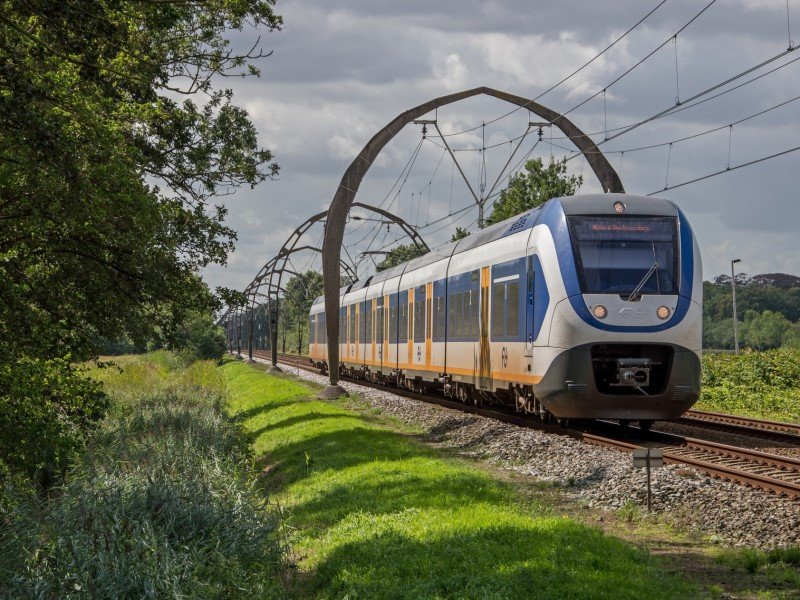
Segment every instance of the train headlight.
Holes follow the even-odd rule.
[[[657,310],[657,315],[660,319],[664,320],[668,318],[670,315],[671,310],[667,307],[662,305]]]
[[[596,305],[592,311],[593,315],[598,319],[604,319],[607,315],[607,311],[605,307],[601,305]]]

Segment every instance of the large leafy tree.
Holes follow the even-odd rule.
[[[555,161],[552,157],[546,167],[540,157],[526,162],[524,169],[512,176],[507,187],[501,191],[498,200],[494,203],[492,212],[487,221],[487,225],[494,224],[539,206],[548,200],[555,197],[573,195],[583,182],[582,176],[571,176],[567,175],[566,159]]]
[[[242,185],[255,185],[278,172],[270,152],[258,144],[256,131],[246,112],[233,104],[231,91],[216,87],[225,75],[258,75],[254,60],[264,55],[257,47],[237,53],[226,35],[251,24],[270,31],[282,25],[271,0],[142,0],[49,2],[45,0],[0,0],[0,350],[6,357],[23,351],[39,355],[92,354],[92,339],[145,338],[152,330],[171,331],[190,309],[214,307],[216,301],[196,274],[210,262],[224,263],[236,234],[224,224],[225,208],[215,200]]]
[[[281,332],[285,347],[287,343],[292,350],[299,348],[300,352],[304,352],[304,346],[308,341],[309,312],[314,300],[323,293],[323,278],[320,272],[313,270],[309,270],[304,273],[294,276],[285,283],[285,292],[280,310],[281,324]]]

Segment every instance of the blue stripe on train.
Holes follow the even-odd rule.
[[[554,240],[561,274],[569,300],[574,310],[583,321],[594,327],[605,331],[633,333],[662,331],[673,327],[681,322],[688,311],[691,302],[694,272],[693,236],[691,228],[682,211],[678,210],[681,262],[678,304],[672,317],[664,323],[651,326],[623,326],[606,324],[593,317],[585,304],[580,288],[572,246],[563,209],[558,199],[553,199],[546,204],[540,214],[536,224],[543,224],[548,227]]]

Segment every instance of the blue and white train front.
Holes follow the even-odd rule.
[[[551,297],[542,330],[534,343],[532,372],[541,374],[541,380],[533,386],[536,399],[554,415],[561,418],[607,418],[648,421],[680,417],[698,398],[700,390],[700,359],[702,339],[702,276],[699,248],[684,214],[670,201],[628,195],[607,194],[554,199],[544,207],[531,236],[532,251],[540,256]]]

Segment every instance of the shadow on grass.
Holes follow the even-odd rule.
[[[460,532],[456,522],[450,530],[429,534],[419,539],[412,514],[405,522],[394,522],[374,537],[360,536],[335,548],[318,566],[311,586],[331,597],[402,598],[677,598],[687,591],[682,584],[674,580],[655,583],[649,559],[644,553],[595,531],[565,520],[548,520],[536,525],[533,521],[476,528],[467,523]]]

